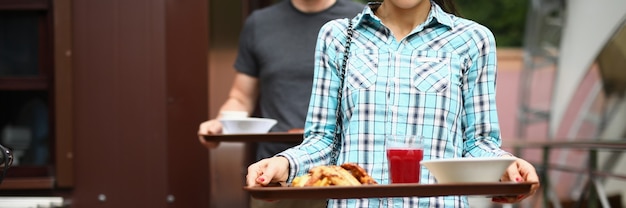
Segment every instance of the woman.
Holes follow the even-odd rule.
[[[424,160],[457,157],[511,157],[510,153],[500,149],[501,141],[495,101],[495,82],[496,64],[495,41],[492,33],[482,25],[453,15],[454,7],[453,1],[405,0],[388,0],[381,3],[372,3],[353,19],[334,20],[322,27],[318,37],[314,81],[305,130],[305,138],[302,144],[249,166],[247,180],[248,186],[261,186],[273,182],[291,181],[294,177],[305,174],[312,167],[335,163],[355,162],[364,168],[374,179],[383,184],[388,184],[387,160],[384,155],[385,138],[389,135],[423,135]],[[466,196],[447,196],[426,198],[342,199],[329,201],[330,207],[469,207]],[[520,181],[539,182],[533,166],[522,159],[516,159],[501,179],[505,181]],[[341,106],[338,106],[339,74],[344,56],[349,21],[354,29],[342,92]],[[341,139],[334,139],[333,132],[337,124],[335,110],[341,107]],[[421,183],[435,183],[435,178],[424,168],[420,178]],[[493,198],[495,202],[517,203],[527,195],[507,198]],[[537,189],[537,185],[532,187],[532,193]]]

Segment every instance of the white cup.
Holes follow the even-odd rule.
[[[244,111],[222,111],[220,112],[221,118],[231,119],[236,118],[247,118],[248,116],[248,112]]]

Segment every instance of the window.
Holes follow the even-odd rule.
[[[8,171],[2,187],[10,189],[19,189],[19,184],[15,187],[6,183],[12,184],[11,178],[52,178],[54,168],[54,128],[52,124],[53,94],[52,36],[51,3],[47,0],[32,0],[28,1],[4,1],[0,3],[0,143],[12,150],[15,158],[13,165]],[[48,188],[52,185],[51,179],[39,188]]]

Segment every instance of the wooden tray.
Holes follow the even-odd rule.
[[[356,186],[340,186],[318,187],[244,187],[244,190],[248,191],[251,196],[260,199],[291,199],[295,198],[304,199],[337,199],[360,198],[375,198],[398,197],[425,197],[455,195],[475,195],[502,196],[526,194],[530,192],[531,186],[536,183],[513,183],[497,182],[495,183],[478,183],[456,184],[398,184],[378,185]]]
[[[301,142],[303,138],[303,133],[273,132],[265,134],[233,134],[211,135],[204,135],[204,139],[207,141],[224,142]]]

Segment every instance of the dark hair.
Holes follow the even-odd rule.
[[[433,0],[436,4],[440,6],[445,12],[456,15],[456,16],[460,16],[460,14],[456,8],[455,3],[454,5],[454,0]]]

